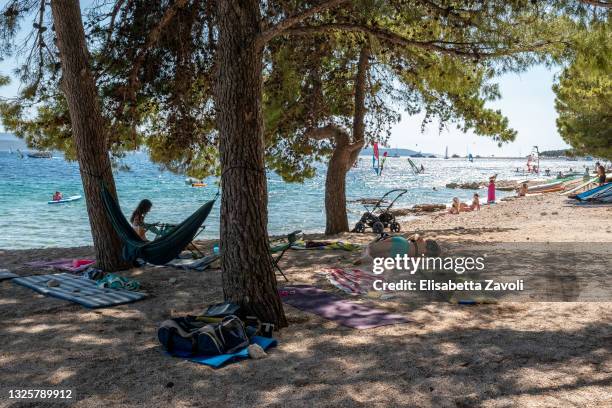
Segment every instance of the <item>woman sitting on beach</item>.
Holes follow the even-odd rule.
[[[605,169],[603,165],[600,165],[597,167],[598,183],[600,186],[606,183],[606,180],[607,178]]]
[[[472,203],[470,206],[471,211],[475,210],[479,211],[480,209],[479,193],[474,193]]]
[[[132,226],[135,231],[141,238],[146,240],[146,230],[144,221],[145,217],[152,207],[151,201],[147,199],[143,199],[138,205],[132,214],[130,218],[130,222]]]
[[[527,183],[525,181],[518,190],[517,188],[518,196],[519,197],[525,197],[527,193],[528,189]]]

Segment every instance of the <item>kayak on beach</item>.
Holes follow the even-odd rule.
[[[80,200],[83,197],[80,195],[75,195],[59,200],[54,200],[48,201],[48,204],[58,204],[67,203]]]

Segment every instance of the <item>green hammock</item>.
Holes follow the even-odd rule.
[[[197,232],[212,210],[215,200],[207,202],[189,217],[162,237],[153,241],[146,241],[139,237],[123,214],[118,204],[106,187],[102,185],[102,198],[109,220],[123,244],[123,258],[130,262],[140,258],[149,263],[157,265],[164,265],[177,257],[193,239]]]

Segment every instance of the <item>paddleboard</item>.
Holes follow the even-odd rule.
[[[528,192],[541,192],[545,190],[549,190],[563,184],[564,183],[575,179],[575,177],[569,177],[561,179],[560,179],[554,182],[540,185],[534,186],[528,188]]]
[[[590,184],[595,182],[597,181],[597,177],[594,178],[586,182],[581,184],[574,188],[568,191],[561,193],[561,195],[567,195],[575,192],[583,188],[584,188]]]
[[[609,188],[609,183],[602,185],[577,195],[576,198],[580,200],[586,200],[588,199],[595,194],[601,191],[602,190]]]
[[[80,195],[76,195],[74,196],[69,196],[71,197],[64,198],[61,200],[52,201],[48,201],[48,204],[58,204],[67,203],[80,200],[83,197]]]
[[[551,188],[543,190],[538,190],[538,193],[549,193],[563,191],[564,187],[561,185],[557,186],[555,186]]]

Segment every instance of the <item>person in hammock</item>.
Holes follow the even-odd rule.
[[[132,214],[130,218],[130,222],[132,226],[135,231],[142,239],[146,240],[146,236],[145,217],[152,208],[152,202],[147,199],[143,199],[138,205]]]

